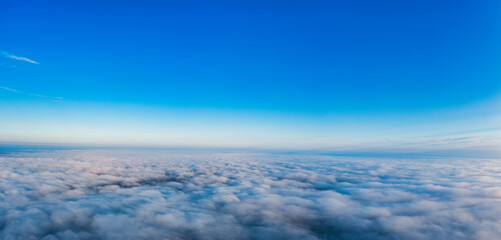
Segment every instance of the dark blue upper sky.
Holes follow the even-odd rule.
[[[500,5],[498,1],[229,1],[19,1],[2,1],[0,23],[1,32],[0,45],[5,52],[30,57],[43,64],[39,66],[26,66],[26,70],[2,68],[1,75],[3,85],[28,91],[64,96],[70,100],[126,102],[188,107],[243,108],[310,112],[392,110],[404,111],[452,106],[491,97],[500,91],[501,36]]]
[[[62,97],[68,101],[105,104],[124,104],[176,108],[193,108],[290,113],[307,116],[319,114],[384,114],[438,111],[494,98],[501,91],[501,2],[496,1],[36,1],[2,0],[0,4],[0,50],[5,55],[0,60],[0,86],[28,93]],[[3,103],[30,101],[30,95],[3,91],[0,98]],[[25,57],[41,64],[34,64],[8,56]]]

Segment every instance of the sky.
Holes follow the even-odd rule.
[[[485,153],[498,156],[501,142],[501,3],[497,1],[176,1],[23,1],[1,0],[0,8],[0,142],[8,144],[27,143],[130,146],[218,147],[330,151],[339,152],[443,152],[467,155]]]

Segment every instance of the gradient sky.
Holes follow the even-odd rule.
[[[236,147],[348,151],[375,151],[379,149],[406,151],[457,150],[494,151],[501,142],[501,2],[497,1],[110,1],[36,1],[2,0],[0,7],[0,141],[6,143],[46,143],[157,146]]]

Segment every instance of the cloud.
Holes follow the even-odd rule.
[[[25,57],[21,57],[17,56],[4,52],[3,51],[4,56],[11,59],[15,59],[15,60],[27,62],[35,64],[39,64],[39,63],[35,61]]]
[[[0,239],[412,239],[494,239],[501,234],[501,189],[500,162],[494,159],[477,160],[444,158],[438,159],[382,159],[327,157],[323,156],[228,153],[192,153],[157,151],[67,150],[3,154],[0,158]]]
[[[5,87],[1,86],[0,85],[0,89],[2,89],[13,92],[17,93],[24,94],[24,93],[18,90]]]
[[[0,90],[1,89],[12,92],[25,95],[37,97],[42,98],[47,98],[52,100],[50,101],[57,102],[62,102],[64,99],[61,97],[45,96],[47,95],[38,94],[28,93],[18,90],[6,87],[0,86]]]

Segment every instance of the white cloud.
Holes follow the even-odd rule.
[[[3,52],[4,56],[11,59],[15,59],[15,60],[27,62],[35,64],[39,64],[39,63],[35,61],[25,57],[16,56],[5,52]]]
[[[501,165],[498,160],[445,159],[386,159],[346,158],[319,156],[228,153],[224,154],[210,153],[187,154],[180,152],[146,151],[69,150],[3,154],[0,158],[0,237],[4,239],[412,239],[490,239],[501,234],[501,190],[498,186],[501,182]]]

